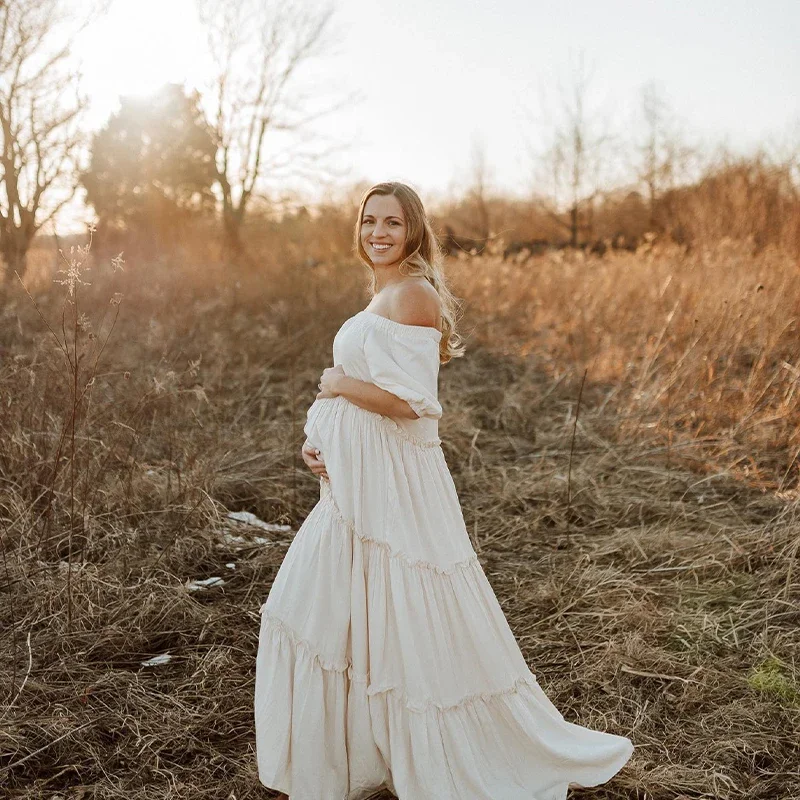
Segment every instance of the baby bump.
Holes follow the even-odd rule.
[[[439,446],[423,446],[403,437],[394,423],[377,413],[363,409],[341,397],[319,399],[309,408],[304,432],[313,446],[320,448],[329,478],[329,487],[337,508],[343,518],[354,526],[358,535],[388,542],[409,557],[446,566],[473,553],[453,481]]]

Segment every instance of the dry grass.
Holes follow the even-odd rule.
[[[627,768],[605,787],[573,793],[576,798],[800,798],[797,752],[800,698],[800,516],[798,506],[798,286],[796,264],[775,251],[753,257],[731,245],[694,255],[654,250],[604,259],[543,258],[506,266],[490,258],[449,264],[455,291],[465,298],[469,353],[442,369],[440,393],[446,413],[439,428],[476,550],[534,672],[569,720],[630,736],[638,748]],[[111,291],[124,292],[121,314],[84,400],[73,404],[63,355],[20,287],[0,310],[0,523],[3,533],[0,675],[0,784],[10,798],[267,798],[255,775],[252,721],[253,673],[260,606],[293,534],[234,526],[225,513],[239,509],[296,529],[317,498],[317,482],[299,458],[303,420],[339,322],[365,304],[358,266],[330,264],[303,276],[275,272],[239,285],[209,269],[208,280],[135,265],[78,291],[100,341],[99,320]],[[45,317],[58,320],[63,290],[35,294]],[[186,581],[221,575],[225,584],[192,593]],[[144,667],[141,662],[168,652],[170,663]],[[61,441],[75,413],[75,438]],[[92,346],[84,329],[76,350]]]

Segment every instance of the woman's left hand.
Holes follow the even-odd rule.
[[[339,395],[338,385],[340,378],[346,376],[342,365],[337,365],[331,368],[327,368],[323,371],[319,384],[320,390],[316,396],[317,399],[335,397]]]

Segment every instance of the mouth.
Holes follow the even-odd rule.
[[[371,243],[371,247],[376,253],[381,253],[385,252],[393,246],[390,244],[383,244]]]

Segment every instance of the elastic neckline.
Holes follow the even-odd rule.
[[[376,320],[377,324],[387,329],[400,329],[405,331],[405,332],[423,336],[427,335],[439,340],[443,335],[441,331],[436,328],[425,326],[414,325],[398,322],[366,309],[362,309],[358,314],[367,316],[372,319]]]

